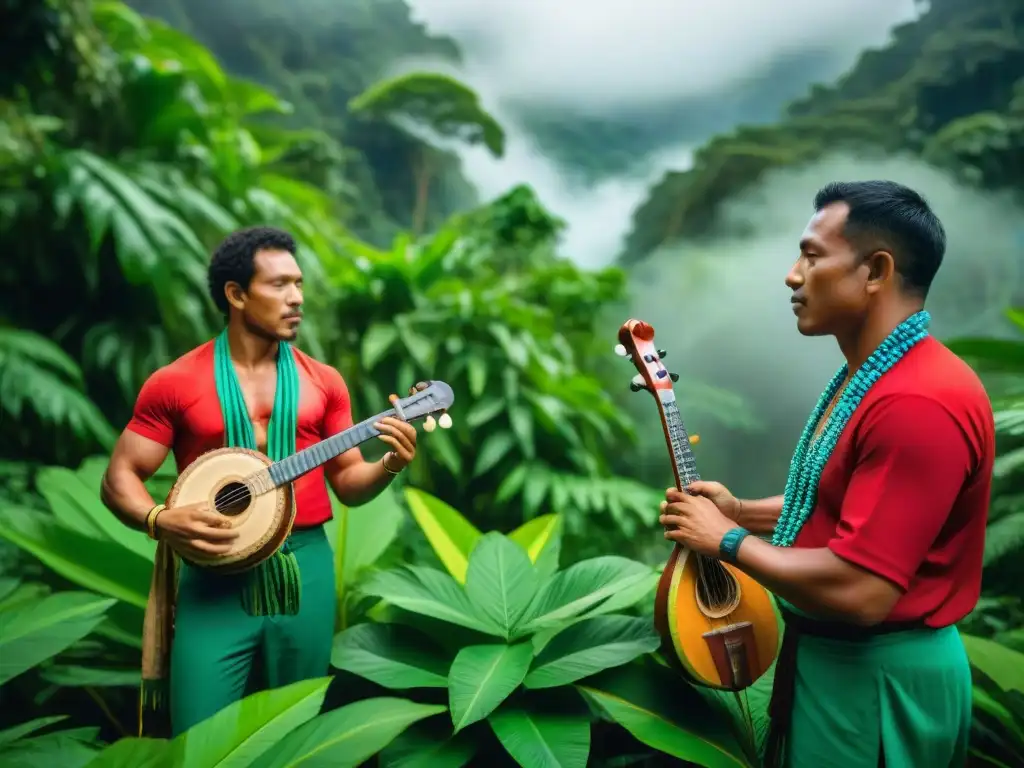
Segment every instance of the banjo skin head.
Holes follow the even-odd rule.
[[[258,451],[232,447],[212,450],[200,456],[179,476],[167,498],[168,507],[204,502],[228,517],[240,536],[232,542],[231,551],[223,555],[193,555],[185,559],[197,566],[222,572],[239,572],[255,566],[274,553],[290,532],[294,519],[294,507],[291,483],[254,496],[245,480],[267,469],[273,461]]]

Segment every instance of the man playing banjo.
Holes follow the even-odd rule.
[[[817,194],[814,214],[801,239],[799,257],[786,278],[801,335],[834,335],[846,360],[821,397],[797,445],[783,497],[741,502],[719,483],[693,482],[690,495],[670,489],[662,506],[666,537],[731,563],[775,593],[787,627],[776,668],[765,764],[772,768],[934,768],[966,765],[972,703],[972,672],[955,624],[974,608],[980,595],[984,543],[995,451],[993,411],[981,381],[967,365],[929,334],[925,298],[943,259],[946,241],[943,227],[920,194],[890,181],[832,183]],[[771,544],[756,535],[771,535]]]
[[[103,502],[128,526],[146,531],[184,557],[207,558],[229,553],[238,534],[227,517],[204,503],[162,508],[143,485],[173,450],[179,474],[204,453],[228,445],[258,450],[275,461],[353,426],[348,390],[340,373],[291,346],[299,330],[303,300],[302,274],[295,258],[296,244],[290,235],[274,228],[258,227],[231,233],[215,251],[209,269],[209,287],[214,302],[228,317],[224,332],[153,373],[143,385],[131,419],[115,446],[102,486]],[[292,568],[268,578],[261,564],[252,572],[229,575],[209,573],[182,560],[175,587],[156,588],[161,567],[159,553],[147,615],[143,654],[143,685],[167,682],[172,733],[180,733],[242,697],[256,654],[260,653],[271,688],[327,674],[334,628],[335,599],[333,554],[322,525],[333,517],[327,484],[347,507],[373,500],[416,454],[416,428],[397,418],[385,418],[375,425],[390,450],[379,462],[366,462],[358,448],[350,449],[294,481],[295,518],[291,534],[276,557],[288,558]],[[300,598],[281,597],[289,572],[296,581],[289,593]]]

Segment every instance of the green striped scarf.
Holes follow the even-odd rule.
[[[295,615],[299,609],[301,586],[296,558],[286,541],[275,554],[244,574],[248,582],[242,592],[242,604],[248,615],[259,616],[284,614]],[[291,344],[282,341],[278,346],[277,373],[275,398],[267,436],[267,454],[272,461],[279,461],[295,453],[298,415],[299,381]],[[258,450],[253,429],[240,384],[231,357],[226,328],[216,339],[214,353],[216,386],[223,416],[226,446]]]

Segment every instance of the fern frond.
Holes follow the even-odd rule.
[[[17,424],[27,410],[35,414],[39,421],[49,426],[69,430],[76,438],[96,441],[105,449],[111,449],[117,435],[97,407],[85,394],[82,374],[76,363],[54,343],[35,333],[20,329],[0,327],[0,409]]]
[[[986,531],[984,558],[984,564],[987,566],[1008,554],[1024,550],[1024,512],[1016,512],[1000,518],[989,524]]]

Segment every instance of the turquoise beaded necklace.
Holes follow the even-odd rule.
[[[931,316],[925,311],[920,311],[908,318],[894,329],[857,371],[841,394],[819,435],[814,436],[817,426],[848,375],[848,368],[846,364],[837,372],[820,398],[814,411],[806,424],[792,459],[785,489],[783,507],[772,540],[774,546],[791,547],[815,507],[820,477],[841,435],[855,410],[872,385],[889,370],[916,344],[927,336]]]

